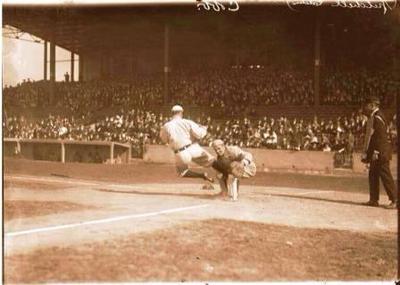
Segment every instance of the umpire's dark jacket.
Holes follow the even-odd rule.
[[[379,109],[373,115],[373,132],[369,142],[366,154],[367,154],[367,161],[371,161],[374,151],[379,151],[378,160],[384,162],[391,160],[392,152],[390,141],[388,139],[387,128],[387,124],[383,114]]]

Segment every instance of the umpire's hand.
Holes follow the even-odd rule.
[[[367,158],[367,154],[365,153],[363,153],[361,157],[361,162],[366,164],[369,163],[368,159]]]

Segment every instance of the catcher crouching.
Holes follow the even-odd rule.
[[[239,179],[244,178],[249,178],[255,176],[256,172],[256,166],[253,160],[252,154],[243,150],[236,146],[226,146],[223,141],[218,139],[218,140],[213,141],[212,146],[217,155],[217,159],[213,163],[213,168],[218,171],[217,177],[221,188],[221,195],[230,197],[234,201],[238,200],[239,186]]]

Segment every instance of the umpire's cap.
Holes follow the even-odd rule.
[[[378,97],[376,96],[370,96],[366,98],[365,102],[366,104],[373,103],[379,105],[380,105],[380,101]]]

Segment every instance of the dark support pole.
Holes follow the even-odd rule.
[[[314,100],[315,106],[319,106],[320,104],[320,68],[321,64],[320,51],[321,39],[321,35],[320,28],[321,30],[320,15],[320,11],[318,10],[316,11],[315,32],[315,43],[314,70]]]
[[[70,74],[71,72],[71,77],[70,81],[73,82],[74,82],[74,71],[75,67],[74,62],[74,54],[75,53],[71,52],[71,70]]]
[[[53,105],[54,101],[55,89],[56,67],[56,52],[55,54],[56,47],[53,39],[50,43],[50,101],[50,105]]]
[[[50,44],[50,80],[51,82],[55,82],[56,64],[56,56],[55,51],[56,47],[54,41],[51,41]]]
[[[164,103],[168,103],[169,99],[169,93],[168,74],[170,70],[169,69],[169,29],[168,24],[165,24],[164,39]]]
[[[104,51],[103,50],[100,54],[100,78],[104,78],[105,72],[105,58],[106,56]]]
[[[133,78],[134,72],[134,60],[133,56],[134,58],[133,42],[132,37],[129,42],[129,56],[130,72],[130,78]]]
[[[399,57],[395,55],[397,53],[394,53],[392,57],[393,62],[392,65],[392,73],[394,76],[395,81],[400,82],[400,61]],[[392,106],[395,106],[395,108],[399,109],[398,105],[396,104],[400,103],[399,101],[398,94],[394,93],[393,96],[394,97],[392,103],[391,101]],[[400,38],[400,31],[397,31],[397,34],[392,33],[392,42],[396,42],[396,34],[398,38]],[[396,21],[400,23],[400,18],[399,16],[399,21]],[[399,121],[397,118],[397,123]],[[400,262],[399,264],[399,269],[400,267]],[[400,277],[400,271],[398,274],[399,274]],[[398,116],[396,117],[399,118]],[[400,236],[399,239],[400,241]]]
[[[44,42],[44,79],[46,82],[47,78],[47,43],[49,42],[45,41]]]
[[[80,54],[79,55],[79,81],[82,82],[84,78],[84,74],[83,76],[84,71],[83,68],[84,70],[84,65],[82,53]]]

